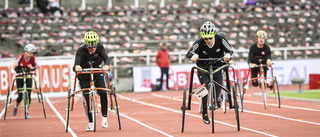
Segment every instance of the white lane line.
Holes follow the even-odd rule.
[[[46,100],[49,105],[59,118],[62,122],[65,127],[66,123],[66,122],[61,115],[56,109],[53,105],[49,99],[50,98],[46,98]],[[78,137],[77,136],[69,126],[68,125],[68,130],[70,134],[74,137]]]
[[[162,131],[154,128],[146,124],[145,124],[142,122],[138,120],[128,116],[119,112],[120,116],[122,116],[139,124],[145,127],[160,133],[164,135],[169,137],[173,137],[173,136]],[[110,108],[107,110],[113,111],[111,112],[116,113],[116,111],[112,110]],[[123,99],[130,100],[128,98],[124,97]],[[100,103],[99,106],[101,107]],[[118,94],[117,96],[119,96]]]
[[[244,112],[246,112],[256,114],[267,116],[279,118],[293,121],[305,123],[316,125],[320,125],[320,123],[313,122],[301,120],[290,118],[277,115],[270,114],[258,112],[248,110],[244,110]],[[158,97],[169,98],[162,95],[156,95],[156,97]],[[260,102],[246,101],[248,102],[255,103],[253,104],[257,104]],[[155,93],[151,95],[157,94]],[[298,109],[302,109],[304,108],[300,108]],[[180,99],[181,101],[183,100],[181,99]],[[264,104],[262,103],[261,103],[259,104]],[[276,104],[275,106],[277,106]]]
[[[281,107],[293,109],[306,110],[311,111],[320,112],[320,110],[316,109],[306,108],[302,107],[298,107],[283,105],[280,106]],[[247,100],[243,101],[246,103],[258,104],[262,105],[261,104],[263,105],[264,104],[260,102],[250,101],[245,101]],[[279,106],[277,104],[268,104],[266,105],[275,106]]]
[[[245,110],[243,111],[246,112],[256,114],[267,116],[274,117],[282,119],[284,119],[298,122],[311,124],[320,126],[320,123],[313,122],[301,120],[290,118],[277,115],[270,114],[257,112],[253,111]]]
[[[166,96],[155,93],[151,93],[152,95],[158,97],[167,99],[171,99],[177,101],[182,101],[182,99],[174,97]],[[190,101],[195,104],[199,104],[199,100],[198,102],[196,101]]]
[[[154,128],[143,123],[138,120],[135,119],[128,116],[124,114],[122,114],[120,113],[121,116],[126,117],[126,118],[131,120],[145,127],[160,133],[164,135],[169,137],[173,137],[173,136],[162,131]]]
[[[140,101],[136,100],[137,99],[133,99],[120,95],[116,95],[119,97],[123,99],[137,103],[143,104],[144,105],[158,108],[170,111],[177,113],[181,113],[181,111],[179,110],[177,110],[169,108],[156,105]],[[243,129],[257,133],[262,134],[267,136],[276,137],[277,137],[277,136],[270,134],[266,133],[251,129],[243,127],[240,128]],[[219,121],[215,120],[215,122],[225,125],[233,127],[237,127],[234,125],[233,125]],[[203,117],[194,114],[188,113],[185,114],[191,116],[199,118],[203,119],[201,118]]]

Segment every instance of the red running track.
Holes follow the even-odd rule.
[[[118,103],[120,108],[122,129],[119,131],[115,113],[109,111],[108,119],[109,127],[105,129],[101,127],[101,113],[98,113],[97,128],[97,132],[86,132],[87,120],[81,100],[75,104],[75,108],[70,115],[70,124],[71,132],[65,132],[65,127],[63,121],[65,118],[66,97],[62,98],[45,98],[45,103],[47,118],[44,118],[43,112],[41,104],[33,100],[30,109],[31,119],[25,120],[23,114],[23,107],[19,110],[17,116],[12,116],[13,105],[9,106],[7,114],[7,119],[3,121],[3,113],[1,113],[0,128],[0,136],[5,137],[10,137],[21,136],[30,137],[57,136],[61,137],[68,136],[128,136],[132,137],[183,136],[212,136],[211,129],[211,125],[207,125],[202,122],[201,114],[198,111],[199,106],[197,97],[193,96],[191,110],[187,110],[184,133],[181,133],[181,106],[182,90],[177,91],[167,91],[143,93],[124,93],[118,94]],[[215,113],[215,136],[248,136],[252,137],[257,136],[289,136],[320,136],[320,102],[305,101],[281,99],[282,108],[277,108],[275,98],[267,98],[268,108],[264,110],[262,97],[253,95],[254,92],[259,92],[259,89],[251,88],[245,95],[244,112],[240,112],[240,123],[241,129],[237,132],[234,110],[228,109],[225,115],[220,108]],[[4,109],[5,101],[0,101],[0,107]],[[281,90],[287,87],[280,87]]]

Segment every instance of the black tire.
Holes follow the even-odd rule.
[[[11,101],[10,96],[10,86],[8,89],[7,99],[6,100],[5,111],[4,116],[4,120],[6,120],[6,114],[8,106],[9,105]]]
[[[211,94],[211,98],[210,96],[211,100],[210,98],[211,108],[211,115],[212,121],[211,119],[212,123],[211,122],[212,125],[212,133],[214,133],[214,112],[216,105],[215,107],[216,103],[216,94],[214,89],[213,91],[214,88],[213,87],[214,85],[212,84],[214,83],[210,84],[210,89],[209,87],[210,90],[209,91]],[[205,109],[207,109],[206,107]]]
[[[267,97],[266,88],[265,84],[267,83],[264,82],[259,83],[261,84],[262,92],[263,100],[264,104],[264,108],[267,109]]]
[[[242,100],[241,109],[242,113],[244,108],[244,107],[243,103],[245,91],[245,83],[246,85],[245,80],[246,79],[242,78],[242,89],[241,87],[242,91],[241,102]],[[240,88],[240,87],[239,86],[239,88]]]
[[[91,112],[93,121],[94,127],[93,131],[96,132],[96,120],[97,122],[96,118],[97,119],[96,115],[97,111],[96,104],[96,94],[94,94],[96,93],[92,94],[91,99]]]
[[[181,109],[182,111],[182,120],[181,131],[183,134],[184,130],[185,118],[186,104],[186,83],[184,86],[183,96]]]
[[[280,108],[281,105],[280,100],[280,93],[278,83],[276,77],[274,77],[274,82],[273,89],[275,90],[274,94],[275,93],[277,101],[278,108]]]
[[[238,105],[239,107],[237,99],[237,88],[235,83],[234,82],[232,87],[233,94],[232,92],[233,95],[233,99],[234,107],[233,107],[235,111],[235,115],[237,126],[237,130],[240,131],[240,127],[239,114],[238,107],[239,109]]]
[[[236,93],[237,97],[238,106],[240,109],[242,113],[243,111],[243,92],[241,90],[240,83],[239,85],[239,81],[237,78],[236,85],[235,83],[236,87],[237,93],[236,91],[237,95]]]
[[[40,90],[40,99],[42,104],[44,115],[45,119],[46,117],[45,104],[44,105],[43,93],[41,87],[39,88]],[[69,90],[69,92],[70,92],[70,91]]]
[[[66,132],[68,132],[69,120],[70,109],[70,105],[71,91],[69,90],[71,90],[69,87],[67,99],[66,114],[66,128],[65,126]]]
[[[119,130],[121,130],[121,126],[120,117],[119,108],[117,100],[116,91],[115,87],[112,86],[111,90],[113,90],[111,92],[113,93],[111,95],[113,96],[115,104],[115,108],[117,117]]]
[[[27,101],[28,94],[27,96],[28,92],[26,91],[27,92],[23,91],[23,99],[24,103],[23,101],[24,105],[24,109],[25,119],[27,119],[27,112],[28,110],[27,111],[28,107],[28,99]]]

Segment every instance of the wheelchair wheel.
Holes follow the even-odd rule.
[[[29,93],[26,91],[22,91],[23,93],[23,99],[24,107],[24,111],[25,119],[27,119],[27,112],[28,110],[27,111],[28,107],[28,98],[27,100],[28,96],[27,94]]]
[[[211,108],[211,115],[212,121],[211,119],[212,123],[212,133],[214,133],[214,111],[216,107],[217,104],[216,97],[217,99],[216,94],[214,84],[210,83],[209,85],[210,85],[209,91],[211,94],[210,100],[211,106],[210,110]]]
[[[43,95],[41,87],[40,88],[40,100],[42,104],[44,115],[45,119],[46,117],[45,105],[44,102]]]
[[[5,110],[4,116],[4,120],[6,120],[6,114],[8,106],[11,102],[10,93],[10,88],[8,88],[8,92],[6,101]]]
[[[262,93],[264,104],[265,110],[267,107],[267,99],[266,86],[265,85],[267,84],[263,81],[259,84],[261,84],[262,92]]]
[[[95,91],[90,95],[92,95],[91,98],[91,111],[93,122],[94,128],[93,130],[95,133],[96,129],[96,119],[97,119],[96,115],[97,111],[96,104],[96,95]]]
[[[182,111],[182,122],[181,131],[183,134],[184,130],[185,116],[186,106],[186,83],[184,86],[183,96],[181,109]]]
[[[69,87],[67,99],[66,114],[66,128],[65,126],[66,132],[68,132],[69,121],[70,107],[70,102],[71,94],[71,90]]]
[[[113,96],[114,100],[115,106],[111,107],[114,108],[117,116],[119,130],[121,130],[121,126],[120,117],[119,108],[117,100],[116,91],[115,87],[111,86],[111,95]]]
[[[237,78],[237,83],[235,84],[236,88],[236,93],[238,105],[239,109],[240,107],[241,112],[243,112],[243,91],[242,93],[241,88],[238,80]]]
[[[278,108],[280,108],[280,96],[279,89],[276,77],[274,77],[273,89],[276,96]]]
[[[242,104],[241,105],[241,110],[243,113],[244,104],[243,106],[244,95],[246,91],[244,90],[246,90],[245,87],[246,83],[244,78],[242,78],[242,88],[241,89],[243,90],[238,90],[243,94],[240,95],[243,95],[239,97],[241,97]],[[239,87],[240,89],[240,86]],[[241,92],[241,91],[242,91],[243,92]]]
[[[235,111],[235,115],[237,126],[237,130],[240,131],[240,127],[239,116],[238,105],[239,107],[237,99],[237,88],[235,83],[234,82],[232,86],[233,88],[232,87],[233,94],[232,92],[233,96],[233,99],[234,107],[233,107]]]

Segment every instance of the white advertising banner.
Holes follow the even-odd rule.
[[[43,92],[46,93],[61,92],[66,91],[74,84],[70,84],[73,82],[74,74],[72,70],[73,64],[73,59],[53,60],[55,59],[40,59],[38,60],[37,61],[38,65],[36,71],[35,71],[37,75],[35,77],[36,83],[38,87],[40,86]],[[11,60],[13,61],[4,61],[0,63],[0,95],[6,95],[8,91],[9,88],[11,88],[12,84],[13,77],[10,72],[10,67],[12,64],[14,59]],[[14,84],[14,89],[16,89],[15,82]]]
[[[318,67],[320,63],[320,59],[308,59],[306,60],[286,60],[276,61],[278,60],[273,61],[274,65],[273,66],[273,73],[277,80],[280,85],[291,85],[291,78],[295,77],[304,78],[305,80],[305,84],[309,84],[309,74],[320,73]],[[160,72],[160,68],[156,66],[147,66],[143,67],[133,67],[133,74],[134,92],[151,92],[151,84],[157,85],[160,83],[156,80],[159,79],[161,74]],[[188,88],[189,84],[191,75],[191,68],[196,64],[186,64],[184,65],[170,65],[169,72],[169,88],[176,89],[182,89],[186,83]],[[236,66],[233,66],[236,78],[240,80],[247,75],[249,70],[246,62],[236,62]],[[193,89],[201,85],[197,77],[196,71],[195,71],[193,83]],[[166,80],[164,76],[163,87],[166,87]],[[269,68],[268,73],[268,77],[271,77],[271,71]],[[231,72],[229,76],[234,76]],[[251,75],[248,75],[249,79],[251,78]]]
[[[67,91],[69,87],[73,88],[74,74],[72,70],[74,58],[56,59],[38,58],[38,66],[36,71],[37,75],[36,77],[37,85],[41,85],[42,91],[51,93],[56,92],[62,92]],[[289,60],[273,61],[274,65],[273,66],[274,76],[276,76],[278,81],[279,85],[287,85],[291,84],[291,78],[296,77],[305,78],[305,84],[309,84],[309,74],[320,74],[320,72],[318,68],[320,63],[320,59],[309,59],[305,60]],[[133,82],[134,92],[151,92],[151,84],[159,85],[159,81],[156,80],[160,78],[160,68],[156,66],[147,66],[143,67],[133,67]],[[169,72],[169,87],[173,89],[182,89],[186,83],[189,88],[189,86],[191,75],[191,68],[196,64],[185,64],[181,65],[170,65]],[[2,60],[0,64],[0,95],[6,95],[9,87],[11,87],[12,82],[12,78],[9,67],[12,65],[13,59],[9,61]],[[237,62],[236,61],[237,65],[233,67],[235,68],[235,76],[241,80],[248,72],[248,66],[246,62]],[[193,77],[193,88],[200,86],[200,83],[197,76],[197,71],[195,71],[195,75]],[[163,82],[163,87],[166,87],[166,82]],[[268,74],[269,78],[271,74],[269,69]],[[125,85],[118,85],[121,86],[132,86],[123,84]],[[232,73],[229,74],[233,75]]]

